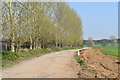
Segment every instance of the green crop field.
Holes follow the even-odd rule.
[[[102,53],[108,55],[116,56],[120,57],[118,46],[117,44],[115,45],[111,45],[111,44],[104,46],[103,46],[99,44],[97,45],[96,45],[92,48],[101,48]]]

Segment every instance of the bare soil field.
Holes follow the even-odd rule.
[[[85,61],[85,65],[84,66],[80,68],[79,73],[80,74],[78,74],[80,78],[118,78],[119,72],[118,64],[120,66],[118,62],[117,64],[118,60],[117,57],[113,56],[105,55],[101,53],[99,49],[92,49],[88,50],[82,51],[81,55],[81,59]]]

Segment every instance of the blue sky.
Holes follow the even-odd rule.
[[[110,35],[116,35],[114,36],[118,37],[118,3],[116,2],[69,2],[68,5],[69,3],[70,7],[74,8],[74,9],[78,14],[81,18],[82,22],[84,35],[83,36],[84,39],[88,39],[88,37],[92,37],[94,39],[108,39]]]

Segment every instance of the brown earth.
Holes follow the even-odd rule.
[[[118,70],[118,65],[120,64],[116,63],[117,61],[117,57],[107,55],[103,55],[100,51],[99,49],[92,49],[88,50],[82,51],[81,55],[80,55],[82,60],[86,61],[85,62],[85,66],[84,64],[83,67],[80,68],[79,74],[78,74],[80,78],[96,78],[94,77],[99,78],[118,78],[118,73],[119,75]]]

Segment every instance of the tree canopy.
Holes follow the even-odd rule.
[[[61,2],[57,3],[41,2],[3,2],[1,3],[2,7],[2,38],[5,39],[6,39],[11,43],[7,45],[10,45],[10,50],[14,52],[15,51],[19,49],[20,49],[26,42],[30,49],[43,48],[45,48],[53,46],[60,47],[79,46],[83,45],[82,44],[82,34],[83,36],[82,27],[82,23],[80,17],[76,12],[74,9],[70,8],[68,4],[66,3]]]

